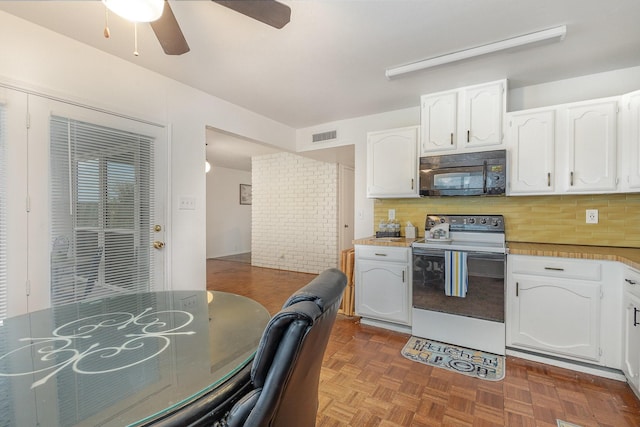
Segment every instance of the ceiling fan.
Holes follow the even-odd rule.
[[[288,6],[275,0],[211,0],[214,2],[278,29],[284,27],[290,20],[290,16],[291,10]],[[163,13],[159,19],[150,23],[153,30],[164,51],[168,55],[180,55],[189,51],[190,49],[170,6],[168,1],[165,0]]]

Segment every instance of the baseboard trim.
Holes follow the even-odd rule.
[[[411,335],[411,326],[392,323],[363,317],[360,318],[360,323],[365,325],[378,327],[404,333]]]
[[[507,355],[516,357],[571,370],[590,374],[619,381],[627,382],[626,378],[621,370],[612,368],[585,363],[537,353],[524,350],[507,347],[506,352]]]

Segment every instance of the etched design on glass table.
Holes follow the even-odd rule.
[[[0,376],[9,377],[40,374],[45,374],[31,385],[32,389],[45,383],[59,372],[68,367],[78,374],[94,375],[113,372],[137,365],[155,357],[167,349],[171,342],[169,337],[179,335],[194,335],[195,331],[184,329],[193,322],[194,316],[189,312],[177,310],[152,311],[151,307],[136,315],[125,312],[114,312],[86,317],[69,322],[53,330],[50,337],[26,337],[18,340],[27,344],[0,356]],[[20,367],[25,360],[32,360],[33,353],[33,360],[41,362],[41,366],[29,365],[31,369],[22,371],[18,369],[6,372],[7,367]]]

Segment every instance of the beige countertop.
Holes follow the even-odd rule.
[[[517,242],[507,242],[508,254],[558,257],[582,259],[603,260],[620,262],[633,268],[640,269],[640,248],[628,248],[595,246],[554,244]],[[409,247],[418,238],[407,238],[403,237],[393,238],[389,237],[379,238],[373,236],[352,241],[354,245],[370,245],[404,247]]]
[[[507,242],[509,254],[560,257],[582,259],[602,260],[615,261],[623,263],[633,268],[640,269],[640,248],[630,248],[577,245],[551,244],[535,243],[513,242]]]
[[[419,238],[392,237],[388,237],[376,238],[374,235],[369,237],[355,240],[353,242],[354,245],[366,245],[387,246],[406,247],[410,247],[413,242]]]

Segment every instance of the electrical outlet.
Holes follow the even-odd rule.
[[[598,210],[596,209],[587,209],[586,212],[586,223],[591,224],[597,224],[598,222]]]

